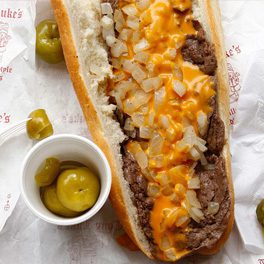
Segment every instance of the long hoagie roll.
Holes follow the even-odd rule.
[[[229,109],[227,74],[224,55],[220,13],[217,0],[124,0],[104,2],[97,0],[51,0],[59,28],[65,58],[68,70],[91,133],[94,140],[105,153],[112,169],[113,181],[110,198],[122,224],[129,236],[148,257],[168,261],[175,261],[192,253],[207,254],[217,253],[226,240],[233,226],[234,200],[230,166],[228,117]]]

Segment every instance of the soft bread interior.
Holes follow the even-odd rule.
[[[71,22],[73,37],[77,52],[78,60],[80,64],[80,74],[84,81],[87,94],[91,101],[96,111],[102,130],[102,136],[101,141],[105,140],[110,147],[112,157],[115,161],[115,169],[116,175],[112,175],[117,178],[115,182],[119,185],[120,195],[123,199],[122,209],[118,211],[122,214],[123,209],[127,211],[130,220],[129,224],[135,241],[148,256],[151,256],[149,245],[142,231],[138,222],[136,207],[133,204],[131,198],[132,194],[128,182],[123,178],[122,161],[122,157],[120,151],[120,144],[125,138],[118,122],[113,117],[114,105],[109,105],[106,93],[107,79],[112,75],[111,67],[108,60],[108,56],[106,48],[101,36],[100,21],[100,0],[65,0],[64,3]],[[119,215],[121,221],[126,215]],[[91,131],[92,135],[99,131]],[[113,194],[111,199],[115,199],[115,194]],[[96,144],[101,144],[97,139]]]

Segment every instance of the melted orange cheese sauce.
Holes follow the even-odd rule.
[[[149,56],[147,65],[140,64],[148,73],[148,77],[160,77],[162,81],[165,92],[163,99],[159,106],[155,108],[155,90],[148,92],[151,96],[147,104],[147,111],[144,112],[144,126],[149,126],[149,119],[151,114],[154,113],[154,125],[150,128],[158,133],[165,139],[162,148],[162,159],[161,164],[157,165],[157,161],[150,155],[148,143],[144,142],[145,146],[142,149],[148,157],[148,170],[153,175],[160,175],[164,174],[168,175],[175,191],[180,199],[176,202],[171,200],[168,196],[160,194],[155,199],[154,205],[151,215],[151,226],[153,230],[153,237],[159,248],[159,257],[163,259],[167,259],[164,252],[162,239],[166,236],[171,245],[175,245],[175,251],[178,258],[187,252],[187,249],[177,246],[177,237],[175,234],[181,235],[188,230],[187,223],[179,228],[164,228],[163,224],[164,218],[164,209],[180,209],[179,213],[177,217],[185,216],[186,212],[184,201],[190,175],[190,166],[195,162],[190,157],[187,150],[179,148],[177,143],[183,138],[184,129],[187,125],[191,125],[194,129],[196,134],[198,134],[197,114],[201,111],[207,115],[211,113],[212,109],[209,104],[209,100],[215,93],[212,82],[209,76],[200,71],[198,67],[190,63],[183,60],[180,50],[185,41],[186,35],[196,33],[192,23],[191,0],[150,0],[151,4],[145,11],[139,11],[140,15],[140,39],[144,38],[149,43],[149,47],[145,51]],[[135,55],[134,48],[134,43],[131,37],[126,42],[128,53],[120,57],[120,60],[125,59],[133,61]],[[182,96],[175,92],[173,85],[175,80],[181,82],[185,88],[186,93]],[[121,68],[113,70],[116,76],[123,72],[125,76],[124,80],[130,80],[131,74]],[[164,128],[160,122],[160,116],[166,116],[169,121],[169,128]],[[132,100],[136,94],[128,92],[123,100],[123,104],[126,100]],[[135,156],[137,151],[130,142],[127,146],[128,150]],[[129,3],[121,0],[119,4],[120,9]],[[115,90],[116,84],[113,80],[110,85],[110,90]],[[175,12],[174,8],[184,11],[183,13]],[[147,180],[153,179],[160,184],[159,179],[155,177]],[[176,48],[176,54],[170,54],[170,51],[175,51]],[[128,1],[134,5],[136,1]],[[184,240],[184,236],[180,236],[180,240]],[[131,112],[126,113],[131,116]]]

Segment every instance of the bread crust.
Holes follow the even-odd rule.
[[[114,155],[108,142],[104,135],[103,127],[100,119],[97,113],[96,108],[88,94],[85,82],[81,74],[80,65],[78,59],[78,54],[72,31],[71,23],[66,6],[62,0],[51,0],[55,16],[58,23],[66,64],[76,93],[81,106],[92,137],[95,142],[104,152],[109,162],[112,172],[112,186],[110,196],[113,206],[125,230],[133,241],[148,257],[153,259],[151,252],[146,249],[140,242],[136,235],[136,231],[129,217],[122,192],[119,179]],[[210,255],[219,251],[227,239],[232,229],[234,218],[234,194],[231,173],[231,167],[229,147],[229,110],[227,106],[229,106],[229,95],[227,73],[221,23],[221,17],[218,2],[217,0],[198,0],[210,32],[211,42],[215,43],[215,53],[218,63],[217,73],[218,85],[218,90],[217,107],[221,118],[225,124],[226,138],[226,142],[221,155],[225,158],[226,172],[231,204],[229,221],[226,229],[222,236],[212,248],[202,248],[196,252],[204,255]],[[191,254],[191,251],[185,255]],[[181,258],[185,256],[184,254]]]

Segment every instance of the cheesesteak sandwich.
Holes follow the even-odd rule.
[[[217,0],[121,0],[105,2],[98,0],[52,0],[53,7],[58,24],[67,67],[94,141],[98,144],[107,156],[112,170],[113,178],[111,201],[128,235],[148,257],[168,261],[174,261],[193,253],[212,254],[218,251],[226,240],[232,228],[234,203],[231,175],[228,135],[229,109],[227,75],[224,55],[220,13]]]

